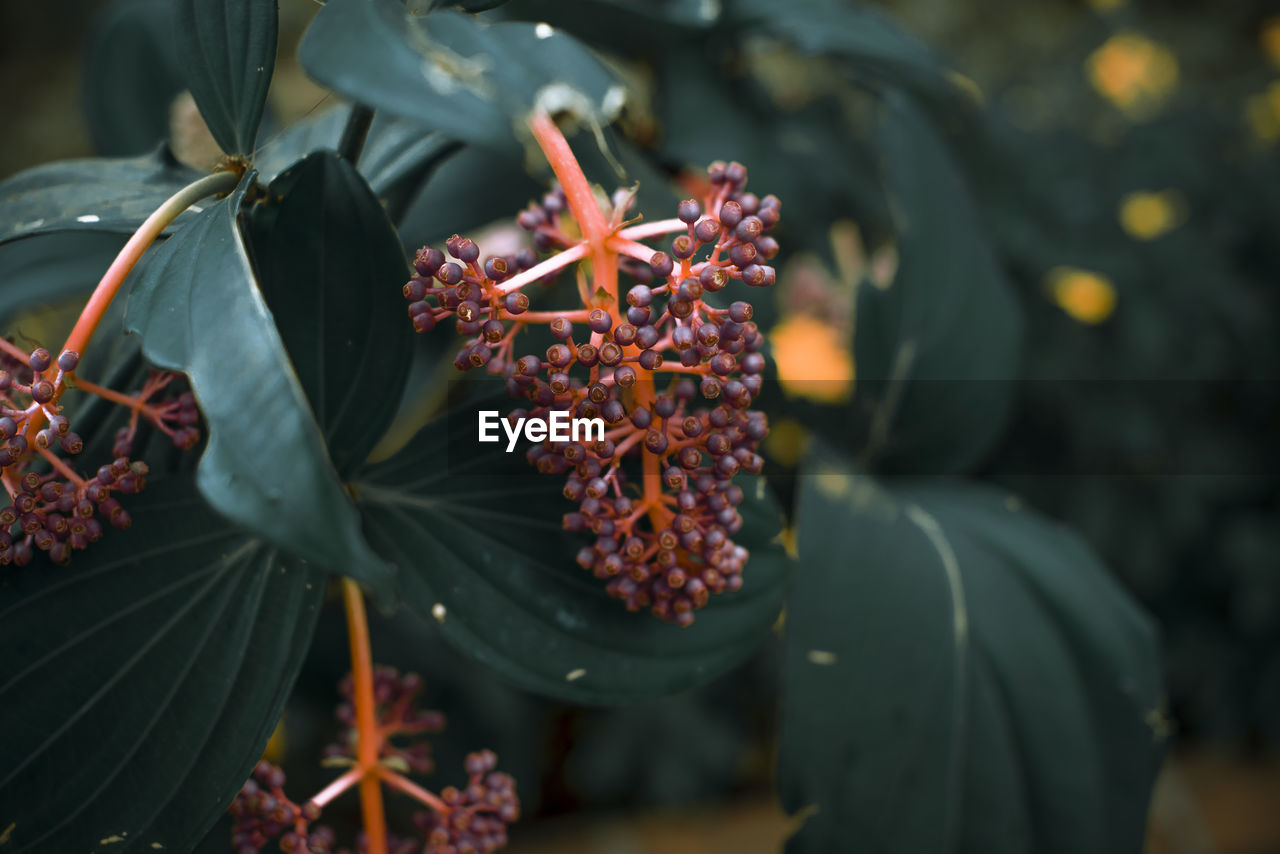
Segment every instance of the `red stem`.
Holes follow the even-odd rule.
[[[368,841],[367,854],[387,854],[387,833],[379,770],[380,739],[373,685],[373,667],[367,620],[362,593],[354,581],[344,578],[341,583],[348,630],[353,679],[353,692],[357,729],[357,770],[360,776],[359,783],[363,823]]]

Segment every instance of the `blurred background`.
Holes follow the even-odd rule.
[[[950,139],[1027,318],[1025,365],[1010,426],[978,470],[1082,533],[1162,626],[1172,748],[1151,808],[1149,852],[1280,853],[1280,467],[1280,10],[1272,4],[1054,0],[1014,5],[998,0],[893,0],[878,4],[890,19],[946,59],[955,84],[981,116]],[[454,655],[421,621],[404,614],[377,621],[373,641],[379,660],[426,676],[428,705],[445,710],[451,725],[437,743],[438,766],[459,769],[464,752],[491,746],[517,780],[529,817],[514,828],[512,852],[761,852],[777,850],[791,827],[771,795],[778,654],[776,638],[740,669],[690,694],[619,710],[574,709],[517,692]],[[128,61],[128,42],[92,38],[111,26],[106,1],[0,2],[0,179],[40,162],[97,153],[87,117],[96,108],[86,89],[96,63]],[[794,257],[783,271],[774,347],[784,383],[791,365],[823,358],[832,368],[826,392],[839,397],[853,379],[846,333],[809,305],[847,298],[853,281],[893,276],[895,249],[850,214],[832,221],[829,253]],[[300,791],[321,787],[330,774],[313,760],[334,735],[331,712],[347,660],[341,614],[325,615],[310,660],[272,747]],[[310,0],[281,0],[282,41],[270,103],[275,128],[338,102],[306,79],[294,60],[297,40],[317,6]],[[805,98],[822,69],[762,52],[755,59],[785,97]],[[205,163],[198,129],[179,102],[168,117],[181,153]],[[794,457],[798,425],[775,423],[774,456]],[[227,850],[219,830],[202,850]]]

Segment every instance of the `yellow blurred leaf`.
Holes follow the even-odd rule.
[[[1086,69],[1093,88],[1132,119],[1139,121],[1152,117],[1173,92],[1178,82],[1178,62],[1169,49],[1137,33],[1122,33],[1114,36],[1093,52],[1086,61]]]
[[[782,388],[789,394],[827,403],[844,402],[852,397],[854,370],[852,355],[847,343],[842,340],[833,327],[811,316],[799,314],[785,319],[772,330],[770,338]]]
[[[1100,273],[1071,267],[1056,267],[1048,273],[1047,281],[1052,298],[1059,307],[1078,322],[1092,325],[1101,323],[1114,313],[1116,294],[1113,283]]]
[[[1260,35],[1260,40],[1263,48],[1268,57],[1273,64],[1280,68],[1280,16],[1270,18],[1264,23]]]
[[[1186,200],[1179,191],[1171,189],[1157,192],[1136,192],[1128,194],[1122,199],[1119,211],[1119,220],[1126,233],[1138,240],[1154,240],[1180,225],[1185,218]]]

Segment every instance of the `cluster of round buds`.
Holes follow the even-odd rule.
[[[502,282],[534,266],[537,259],[531,250],[525,249],[509,256],[489,256],[481,260],[479,248],[474,241],[456,235],[445,242],[451,261],[439,249],[424,247],[417,253],[414,264],[416,273],[404,286],[403,293],[409,303],[409,315],[416,331],[427,332],[443,319],[454,315],[457,333],[475,338],[474,345],[462,348],[454,363],[462,370],[486,365],[505,328],[498,318],[523,313],[528,307],[528,297],[518,292],[503,294]]]
[[[233,821],[232,841],[235,854],[257,854],[274,839],[282,852],[308,852],[312,854],[331,854],[335,840],[333,832],[327,827],[310,825],[320,817],[320,809],[313,802],[300,806],[288,799],[283,790],[286,774],[278,767],[264,760],[255,767],[251,777],[236,796],[228,810]]]
[[[199,429],[200,415],[194,395],[190,390],[158,400],[152,400],[179,375],[172,372],[154,370],[140,392],[132,398],[136,402],[129,423],[119,429],[114,438],[113,453],[118,456],[130,455],[137,434],[140,418],[144,418],[168,437],[176,447],[185,450],[193,448],[199,443],[201,436]]]
[[[384,735],[379,755],[384,759],[394,758],[414,773],[427,774],[434,769],[429,742],[418,740],[405,744],[394,743],[392,739],[400,736],[413,738],[443,731],[446,721],[440,711],[418,709],[415,704],[423,686],[422,677],[412,673],[401,675],[394,668],[379,666],[374,670],[374,692],[379,729]],[[340,684],[340,691],[344,699],[335,712],[337,719],[349,729],[344,742],[328,745],[325,750],[326,758],[355,758],[358,738],[354,705],[354,681],[349,674]]]
[[[509,775],[496,771],[497,757],[492,751],[487,750],[467,755],[465,763],[469,781],[465,788],[447,787],[441,791],[440,796],[448,811],[424,811],[414,814],[415,824],[426,840],[421,854],[491,854],[507,845],[507,826],[519,818],[520,808],[514,780]]]
[[[70,456],[79,454],[85,444],[58,407],[56,394],[79,364],[79,355],[66,350],[55,360],[44,348],[36,348],[23,360],[18,359],[10,341],[0,351],[0,463],[10,503],[0,509],[0,565],[27,565],[37,550],[47,552],[53,563],[66,565],[74,552],[101,538],[104,522],[118,529],[128,528],[132,520],[115,496],[139,492],[145,485],[149,467],[142,461],[130,461],[127,448],[88,479],[70,467],[58,452]],[[42,474],[28,467],[43,458],[51,470]]]
[[[82,550],[102,536],[103,528],[98,516],[119,530],[127,529],[133,520],[112,493],[130,494],[139,492],[145,485],[148,468],[145,463],[122,457],[101,467],[93,479],[62,480],[55,474],[25,473],[18,482],[18,488],[12,496],[12,503],[0,509],[0,564],[26,565],[33,557],[33,548],[46,552],[54,563],[64,565],[69,561],[73,550]],[[15,536],[13,530],[16,524],[19,533]]]
[[[763,384],[762,338],[748,301],[723,299],[720,293],[731,286],[768,287],[777,276],[769,262],[780,249],[771,233],[780,220],[780,201],[772,194],[761,198],[746,190],[747,172],[741,164],[716,162],[708,169],[709,190],[701,202],[689,198],[678,205],[676,218],[649,226],[623,226],[632,194],[614,195],[611,236],[604,242],[621,269],[636,280],[621,304],[591,286],[579,287],[583,305],[564,311],[532,311],[523,287],[594,250],[564,229],[567,204],[564,192],[555,191],[517,216],[540,249],[559,248],[565,251],[516,275],[480,263],[480,250],[472,241],[454,235],[445,247],[466,266],[445,262],[443,252],[425,247],[417,254],[419,274],[404,287],[415,327],[422,331],[455,314],[457,330],[468,338],[454,363],[462,370],[481,367],[504,378],[508,395],[526,402],[510,419],[548,419],[553,411],[605,422],[603,436],[543,441],[527,453],[539,472],[566,476],[564,495],[579,506],[563,518],[566,529],[594,534],[594,544],[581,550],[577,562],[607,582],[607,590],[633,610],[648,609],[665,620],[687,626],[713,593],[740,589],[747,552],[732,540],[743,524],[737,509],[744,493],[731,481],[738,472],[759,473],[764,464],[756,449],[769,430],[764,414],[750,409]],[[543,354],[516,354],[516,333],[531,323],[546,323],[555,341]],[[642,458],[640,488],[632,489],[623,463],[629,455]],[[667,251],[656,251],[638,240],[675,232]]]

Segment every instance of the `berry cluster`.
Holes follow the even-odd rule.
[[[392,739],[401,736],[418,736],[442,731],[446,725],[444,715],[438,711],[417,709],[415,705],[416,699],[423,686],[421,677],[412,673],[401,676],[394,668],[378,666],[374,672],[374,689],[379,727],[384,737],[379,755],[415,773],[428,774],[435,770],[428,741],[418,741],[403,745],[394,744]],[[339,685],[344,700],[335,711],[336,718],[348,728],[345,741],[329,745],[325,750],[325,758],[355,758],[358,739],[353,696],[355,683],[349,674]]]
[[[291,801],[284,793],[285,773],[278,767],[264,760],[255,767],[251,777],[236,796],[227,812],[233,818],[232,841],[236,854],[258,854],[269,841],[278,838],[278,846],[282,852],[310,852],[314,854],[330,854],[334,842],[334,834],[328,827],[313,827],[309,825],[320,817],[320,809],[313,802],[300,806]]]
[[[24,354],[9,340],[0,340],[0,470],[11,503],[0,509],[0,565],[27,565],[37,549],[45,552],[55,564],[68,564],[73,551],[82,550],[102,536],[104,521],[117,529],[128,528],[132,520],[115,495],[138,493],[145,485],[149,467],[143,462],[130,459],[132,441],[140,411],[168,433],[180,447],[188,448],[197,443],[199,414],[190,392],[157,408],[145,401],[73,379],[80,355],[68,349],[55,360],[43,347]],[[61,454],[74,457],[83,450],[84,440],[72,430],[59,402],[66,387],[77,387],[134,409],[128,437],[118,436],[113,461],[98,468],[94,476],[87,478],[71,467]],[[149,393],[163,387],[175,375],[167,375]],[[39,462],[48,467],[44,473],[32,469]]]
[[[492,751],[486,750],[467,755],[465,763],[470,780],[465,788],[447,787],[441,791],[441,798],[449,808],[449,812],[422,811],[415,814],[413,822],[427,840],[421,854],[491,854],[508,844],[506,826],[519,818],[520,810],[514,780],[507,774],[496,771],[497,757]]]
[[[764,462],[755,450],[769,429],[764,414],[749,409],[762,387],[763,341],[749,302],[721,300],[721,292],[738,282],[749,287],[770,287],[777,276],[769,262],[780,249],[771,232],[780,220],[780,201],[771,195],[760,198],[746,190],[747,171],[740,163],[716,163],[708,169],[709,189],[701,203],[691,198],[678,204],[677,219],[628,227],[624,222],[634,196],[623,191],[614,195],[605,237],[573,239],[564,221],[573,212],[584,235],[583,211],[567,211],[570,196],[558,189],[517,215],[518,224],[532,233],[535,247],[560,253],[538,264],[532,256],[484,258],[474,241],[454,235],[442,251],[425,246],[416,254],[416,275],[403,287],[414,327],[422,333],[451,316],[466,341],[454,362],[460,370],[480,368],[505,379],[507,394],[526,403],[509,417],[544,419],[554,410],[606,422],[604,437],[590,442],[547,441],[530,449],[528,458],[540,472],[566,476],[564,495],[579,506],[563,519],[567,530],[593,533],[595,542],[578,553],[578,563],[606,581],[608,592],[632,610],[647,608],[665,620],[687,626],[712,593],[740,589],[747,551],[731,540],[743,524],[737,508],[744,495],[731,481],[738,472],[760,473]],[[581,306],[565,311],[532,312],[525,287],[584,257],[592,260],[595,283],[580,285]],[[516,352],[516,335],[534,323],[546,324],[554,341],[542,355]],[[632,489],[623,460],[641,457],[641,482]],[[667,251],[656,251],[638,240],[675,232]],[[616,295],[619,270],[635,279],[622,304]]]
[[[200,415],[193,393],[188,391],[153,402],[154,398],[180,375],[173,372],[163,371],[152,371],[141,391],[131,399],[131,415],[129,423],[119,429],[114,440],[113,452],[118,456],[126,456],[130,454],[137,435],[140,419],[144,418],[168,437],[176,447],[185,450],[195,447],[201,438],[199,429]]]
[[[401,775],[400,770],[426,774],[434,769],[426,743],[395,747],[389,740],[396,736],[415,736],[442,731],[445,717],[436,711],[418,709],[415,704],[424,684],[418,674],[400,674],[390,667],[376,667],[373,678],[379,743],[380,775],[387,785],[414,796],[429,809],[415,812],[413,836],[387,836],[389,854],[491,854],[507,844],[507,825],[517,820],[521,811],[513,778],[496,770],[498,757],[489,749],[468,755],[465,762],[469,779],[465,788],[445,787],[437,797]],[[289,800],[283,792],[285,776],[279,768],[262,760],[228,809],[233,819],[232,842],[237,854],[257,854],[274,838],[282,851],[318,854],[366,854],[368,846],[365,834],[358,835],[354,848],[337,847],[332,829],[315,824],[324,806],[357,783],[361,775],[358,766],[301,806]],[[352,729],[342,743],[328,746],[325,756],[339,764],[357,765],[358,734]],[[344,699],[335,712],[338,719],[347,728],[355,725],[354,680],[349,674],[339,686]]]

